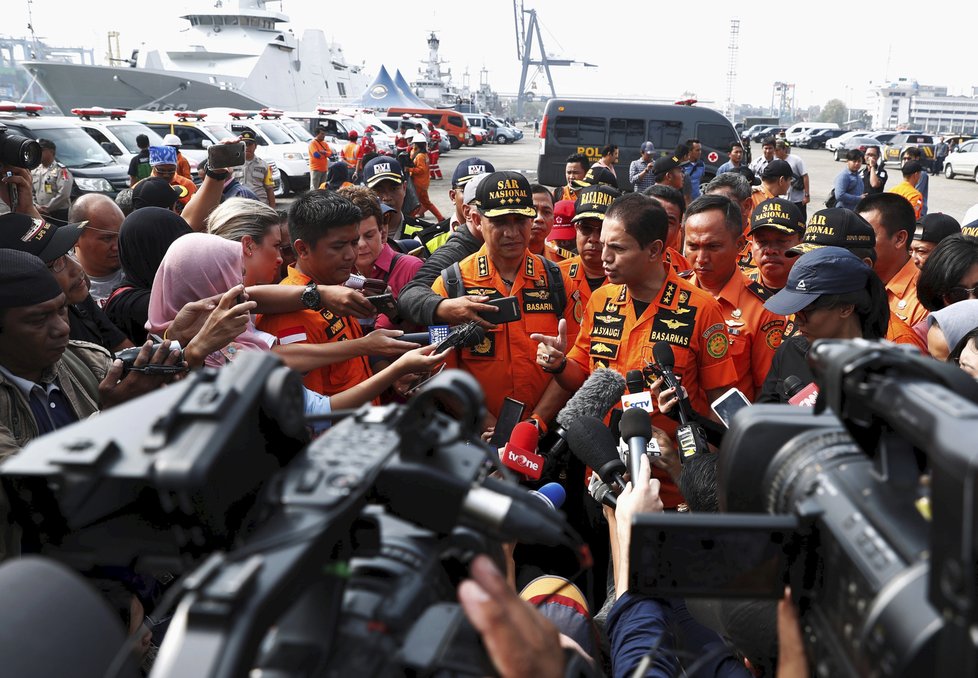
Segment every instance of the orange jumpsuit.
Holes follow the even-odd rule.
[[[420,218],[429,210],[440,223],[444,218],[438,209],[432,202],[428,194],[428,190],[430,183],[430,174],[427,154],[422,151],[413,150],[411,155],[414,165],[408,169],[413,180],[419,203],[412,215]]]

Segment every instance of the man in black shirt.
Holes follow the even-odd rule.
[[[150,142],[148,136],[144,134],[139,134],[136,138],[136,142],[139,149],[139,153],[131,159],[128,170],[128,175],[130,179],[130,186],[133,186],[141,180],[150,176],[152,169],[150,163],[150,151],[149,153]]]
[[[861,172],[865,193],[870,194],[875,194],[884,192],[886,183],[888,178],[888,174],[881,159],[881,154],[879,146],[868,146],[864,152],[865,166]]]

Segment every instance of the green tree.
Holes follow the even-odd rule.
[[[819,117],[819,122],[831,122],[839,124],[840,126],[846,122],[848,118],[848,110],[844,102],[838,99],[831,99],[825,104]]]

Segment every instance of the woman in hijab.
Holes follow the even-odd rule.
[[[119,256],[123,274],[122,282],[107,299],[104,309],[110,320],[117,326],[137,345],[144,343],[148,337],[145,325],[147,321],[151,287],[161,262],[168,248],[177,238],[192,232],[185,220],[170,210],[154,207],[146,207],[135,211],[124,220],[119,235]]]
[[[150,298],[148,327],[151,332],[163,335],[183,307],[190,303],[220,295],[225,295],[215,311],[226,310],[230,315],[256,309],[257,303],[246,301],[242,281],[244,276],[241,244],[212,234],[191,233],[176,240],[165,254],[154,279]],[[445,360],[445,353],[433,355],[434,346],[415,348],[403,354],[388,367],[348,390],[328,398],[306,391],[307,413],[322,413],[324,407],[342,409],[359,406],[373,400],[400,378],[407,375],[427,372]],[[204,364],[211,367],[219,367],[234,361],[242,352],[275,350],[289,366],[290,349],[303,347],[280,347],[274,335],[257,330],[249,316],[245,330],[231,341],[218,346],[208,346]],[[227,293],[240,289],[239,303],[225,310]],[[187,356],[188,363],[194,364],[196,356]]]

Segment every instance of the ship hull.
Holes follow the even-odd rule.
[[[290,108],[289,102],[262,101],[246,94],[209,83],[206,77],[196,73],[155,71],[150,69],[109,67],[47,62],[26,62],[22,65],[38,82],[62,111],[66,113],[72,108],[100,106],[113,108],[163,110],[195,110],[200,108],[219,107],[250,109],[265,107]]]

